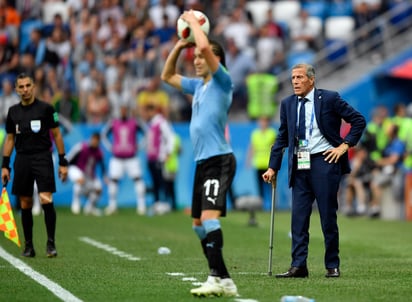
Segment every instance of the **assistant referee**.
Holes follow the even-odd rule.
[[[1,178],[4,186],[10,179],[10,157],[15,146],[16,153],[14,167],[14,177],[12,189],[12,193],[18,197],[21,207],[21,213],[25,244],[22,256],[29,257],[35,257],[35,252],[33,241],[33,218],[32,213],[34,180],[37,183],[40,201],[44,212],[47,235],[46,253],[47,257],[56,257],[57,253],[55,245],[56,213],[53,203],[52,194],[56,191],[56,187],[51,149],[53,138],[59,155],[59,176],[62,181],[66,181],[68,163],[65,157],[65,148],[59,126],[58,115],[51,105],[35,98],[35,85],[32,77],[25,74],[19,74],[15,83],[15,89],[20,98],[20,103],[9,107],[5,126],[7,134],[4,146]]]

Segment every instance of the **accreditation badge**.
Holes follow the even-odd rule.
[[[308,141],[306,140],[299,140],[299,142],[297,150],[297,169],[300,170],[305,170],[310,169],[311,164],[310,161],[310,151],[308,147]]]
[[[38,133],[40,131],[41,127],[41,121],[39,120],[32,120],[30,123],[31,130],[36,133]]]

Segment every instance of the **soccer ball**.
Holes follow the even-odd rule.
[[[182,19],[180,17],[177,22],[177,33],[180,39],[183,39],[189,42],[194,43],[194,37],[190,27],[188,23]],[[204,13],[200,11],[195,10],[193,11],[199,22],[201,28],[206,35],[210,34],[209,33],[210,25],[208,18]]]

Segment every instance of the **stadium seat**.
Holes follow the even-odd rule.
[[[310,50],[307,50],[303,51],[292,51],[288,53],[286,60],[288,68],[290,69],[295,65],[299,63],[301,63],[314,64],[316,57],[316,55],[314,51]]]
[[[328,60],[340,64],[344,63],[348,60],[347,56],[348,50],[348,44],[351,40],[353,38],[355,26],[355,21],[353,17],[349,16],[336,16],[332,17],[328,17],[325,21],[325,41],[328,52]]]
[[[246,3],[246,7],[247,11],[251,14],[253,21],[254,24],[257,28],[261,26],[265,23],[267,16],[267,11],[270,9],[271,5],[270,1],[262,1],[258,0],[260,1],[249,1]]]
[[[352,1],[350,0],[343,0],[339,1],[331,1],[327,9],[326,16],[324,17],[339,16],[353,16],[353,8]]]
[[[22,22],[20,26],[19,33],[20,37],[19,48],[20,52],[23,52],[30,40],[30,35],[32,30],[36,28],[40,28],[41,29],[43,25],[42,21],[38,19],[27,19]]]
[[[349,41],[353,37],[355,26],[355,21],[353,17],[349,16],[334,16],[326,18],[325,23],[325,38],[328,40],[336,40],[336,39],[345,41]]]
[[[43,23],[47,24],[53,22],[53,19],[56,14],[60,14],[62,17],[64,23],[65,21],[65,23],[69,21],[69,12],[68,5],[64,2],[47,2],[43,4],[43,10],[42,8],[43,16]]]
[[[298,16],[301,9],[301,5],[299,1],[291,0],[282,0],[280,1],[275,1],[273,4],[273,13],[274,21],[277,22],[284,22],[289,23],[291,19],[295,18]]]
[[[308,1],[303,1],[302,5],[302,9],[306,11],[307,11],[310,16],[315,16],[320,18],[325,19],[328,6],[327,1],[323,0],[318,1],[314,0],[306,0]]]

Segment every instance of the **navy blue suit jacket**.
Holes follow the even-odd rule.
[[[350,142],[350,146],[356,145],[360,139],[366,126],[365,118],[345,101],[340,97],[339,92],[321,89],[315,89],[314,94],[314,104],[316,121],[321,132],[333,147],[337,147],[344,141]],[[294,170],[295,170],[293,161],[297,120],[298,97],[294,94],[282,100],[280,111],[280,125],[277,137],[274,145],[272,145],[269,163],[269,167],[276,171],[280,169],[284,149],[288,147],[288,174],[289,186],[293,185]],[[342,174],[346,174],[350,172],[350,167],[347,152],[340,158],[340,162]],[[350,131],[343,139],[340,134],[342,119],[351,125]]]

